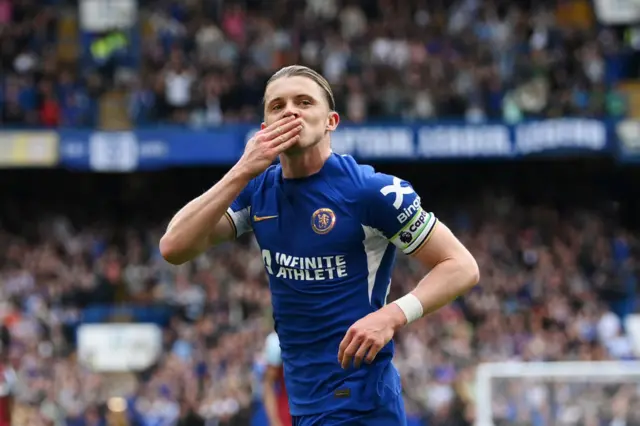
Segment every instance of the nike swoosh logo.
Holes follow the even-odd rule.
[[[255,223],[256,222],[259,222],[264,220],[273,219],[278,217],[278,215],[268,216],[260,216],[254,215],[253,219]]]

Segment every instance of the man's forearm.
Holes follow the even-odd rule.
[[[465,293],[478,283],[478,275],[477,266],[475,263],[459,261],[455,259],[447,259],[434,267],[419,283],[412,293],[419,299],[423,307],[424,316],[434,312],[452,301],[459,296]]]
[[[233,201],[247,185],[251,178],[249,174],[238,167],[234,167],[217,183],[205,193],[190,202],[179,211],[170,222],[166,232],[160,242],[160,249],[164,258],[171,263],[180,264],[190,260],[205,250],[211,242],[212,231]]]
[[[265,412],[269,421],[269,425],[277,425],[279,422],[275,392],[273,388],[274,384],[268,381],[263,388],[263,403],[265,408]]]
[[[419,283],[415,289],[410,293],[416,297],[422,306],[423,316],[434,312],[452,301],[459,296],[465,293],[477,284],[479,277],[477,265],[473,259],[466,261],[462,261],[451,258],[438,263]],[[394,303],[387,305],[395,328],[400,328],[408,322],[405,313]]]

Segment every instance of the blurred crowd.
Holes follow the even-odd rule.
[[[213,249],[190,264],[174,268],[163,261],[157,250],[162,227],[146,220],[146,214],[165,219],[171,215],[170,198],[180,199],[186,196],[165,183],[138,185],[133,179],[115,202],[96,179],[85,185],[99,196],[90,204],[75,195],[61,196],[56,208],[41,209],[57,198],[54,192],[37,200],[21,189],[26,201],[7,202],[2,215],[0,263],[1,376],[0,399],[10,391],[14,398],[14,424],[19,426],[206,425],[248,426],[260,399],[264,341],[272,328],[269,293],[259,250],[251,236]],[[396,364],[402,373],[409,415],[426,426],[468,426],[475,416],[474,372],[478,362],[516,360],[535,361],[636,359],[633,340],[624,332],[622,319],[635,310],[639,237],[599,208],[561,207],[546,203],[522,204],[514,195],[481,194],[464,201],[444,201],[425,191],[425,199],[476,256],[481,269],[481,283],[472,293],[397,334]],[[88,320],[92,309],[111,304],[131,307],[138,313],[153,306],[166,309],[167,315],[159,320],[164,330],[162,358],[153,367],[138,373],[99,374],[91,370],[75,353],[75,329],[81,319]],[[496,389],[511,389],[493,399],[496,416],[507,424],[542,426],[557,420],[566,398],[555,405],[542,396],[553,388],[541,384],[535,398],[518,380],[495,383]],[[572,406],[577,424],[586,424],[584,404],[604,407],[598,419],[613,420],[610,401],[617,396],[618,413],[631,413],[636,396],[624,387],[615,396],[602,391],[598,399],[580,399]],[[412,259],[399,255],[392,282],[391,300],[408,292],[426,271]],[[149,203],[149,194],[156,193],[163,187],[167,195]],[[138,219],[120,203],[138,211]],[[121,315],[102,320],[126,321]],[[413,183],[419,191],[424,182],[418,180]],[[201,187],[191,183],[191,192]]]
[[[256,121],[261,117],[261,98],[266,79],[281,66],[299,62],[321,71],[333,85],[339,110],[346,120],[358,122],[370,119],[413,120],[448,119],[517,121],[526,118],[567,116],[620,117],[627,112],[626,98],[616,84],[622,79],[637,75],[637,53],[624,34],[595,24],[589,1],[549,1],[462,0],[457,2],[414,0],[244,0],[222,1],[184,0],[141,3],[140,25],[132,31],[80,34],[92,41],[109,38],[108,48],[98,51],[83,47],[80,61],[64,62],[58,58],[65,49],[56,46],[56,9],[34,6],[34,0],[0,0],[0,45],[2,122],[8,125],[95,126],[99,95],[115,90],[125,93],[130,121],[136,125],[166,123],[214,126],[229,122]]]

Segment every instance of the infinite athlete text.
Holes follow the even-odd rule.
[[[331,280],[337,278],[342,278],[347,276],[347,267],[344,255],[308,257],[300,257],[278,252],[273,256],[270,250],[262,250],[262,255],[266,270],[270,275],[274,275],[278,278],[306,281]]]

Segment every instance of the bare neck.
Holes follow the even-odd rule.
[[[331,149],[328,143],[321,142],[311,147],[302,152],[290,155],[282,154],[280,161],[284,178],[301,178],[310,176],[320,171],[331,154]]]

